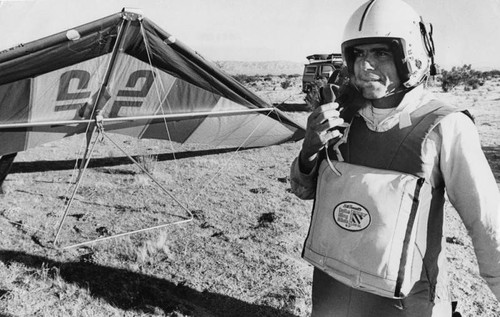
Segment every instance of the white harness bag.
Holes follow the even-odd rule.
[[[426,232],[431,198],[431,186],[425,179],[409,174],[394,171],[378,169],[336,161],[325,158],[319,168],[316,195],[311,224],[305,244],[303,258],[337,280],[354,288],[390,298],[401,298],[407,296],[415,283],[421,279],[423,260],[426,248]]]

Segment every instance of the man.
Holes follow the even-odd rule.
[[[336,97],[345,101],[340,109],[339,104],[332,102],[317,107],[308,118],[306,133],[301,151],[291,166],[292,191],[301,199],[315,199],[311,224],[302,257],[314,265],[312,298],[313,302],[312,316],[416,316],[452,316],[446,271],[445,243],[443,235],[444,215],[443,209],[445,187],[449,199],[458,212],[471,236],[482,276],[498,299],[500,295],[500,196],[496,182],[481,149],[478,133],[470,117],[438,101],[422,86],[433,66],[433,46],[431,34],[417,13],[402,0],[372,0],[361,6],[347,22],[342,45],[343,58],[349,72],[351,87],[348,98]]]

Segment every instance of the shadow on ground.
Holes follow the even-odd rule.
[[[123,310],[138,311],[146,313],[152,313],[160,309],[166,314],[173,312],[179,312],[192,316],[231,316],[252,317],[256,316],[291,317],[295,315],[267,306],[252,304],[227,296],[206,291],[200,292],[181,284],[175,284],[166,280],[126,270],[109,267],[86,262],[59,262],[43,257],[22,252],[5,250],[0,252],[0,260],[6,264],[19,263],[36,270],[49,269],[52,275],[56,274],[66,281],[81,288],[88,289],[93,297],[98,297]]]
[[[38,161],[22,162],[15,162],[12,167],[10,174],[19,173],[28,173],[48,171],[67,170],[73,170],[77,165],[75,164],[75,160],[36,160]],[[155,161],[167,161],[194,157],[199,156],[213,155],[253,149],[255,148],[226,148],[222,149],[188,151],[172,153],[150,154],[155,156]],[[92,158],[88,166],[89,168],[106,167],[124,165],[134,163],[126,156],[122,156],[118,157]],[[137,161],[141,155],[136,156],[131,156]]]

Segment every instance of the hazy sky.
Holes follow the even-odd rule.
[[[349,17],[365,0],[121,0],[11,0],[0,2],[0,45],[1,49],[64,30],[119,11],[124,7],[140,8],[142,12],[165,30],[210,60],[233,60],[264,61],[283,60],[307,63],[305,56],[315,53],[339,52],[344,25]],[[406,0],[423,16],[425,21],[433,23],[437,57],[435,62],[446,68],[457,65],[472,64],[473,68],[481,69],[489,67],[500,69],[500,35],[500,0]]]

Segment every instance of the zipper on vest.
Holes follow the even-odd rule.
[[[396,281],[394,296],[397,297],[402,297],[401,290],[405,275],[405,267],[407,263],[408,252],[408,248],[414,223],[415,223],[416,216],[419,204],[419,197],[420,191],[425,181],[425,178],[419,178],[415,187],[414,195],[410,213],[406,230],[400,262],[397,280]]]

